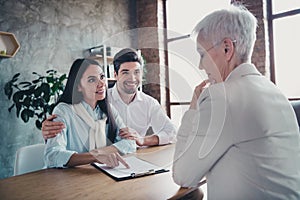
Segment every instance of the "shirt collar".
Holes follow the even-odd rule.
[[[117,89],[117,85],[116,83],[112,89],[112,97],[114,101],[120,101],[124,102],[123,101],[121,98]],[[139,91],[137,91],[134,99],[131,103],[137,101],[142,101],[141,92]]]
[[[90,113],[94,111],[93,110],[90,105],[83,100],[81,102],[86,110]]]
[[[225,80],[225,82],[227,81],[236,79],[244,76],[251,75],[258,75],[260,76],[261,74],[253,64],[247,63],[242,63],[242,64],[236,67],[228,76]]]
[[[93,118],[95,120],[102,119],[104,116],[104,114],[100,108],[98,104],[94,110],[93,110],[90,105],[83,100],[81,102],[83,106],[87,111]]]

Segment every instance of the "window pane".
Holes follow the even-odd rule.
[[[272,0],[272,6],[273,14],[276,14],[300,8],[300,0]]]
[[[170,43],[168,48],[169,58],[169,69],[170,91],[170,102],[189,102],[191,99],[193,91],[195,86],[202,82],[207,76],[203,70],[199,70],[198,65],[199,56],[196,51],[196,44],[190,39],[182,40]]]
[[[183,34],[189,34],[198,22],[201,20],[203,16],[209,13],[214,10],[222,8],[230,4],[231,0],[211,0],[207,1],[191,0],[186,1],[180,0],[170,0],[168,1],[167,2],[167,17],[168,29]]]
[[[196,44],[191,39],[187,38],[173,41],[168,43],[169,69],[170,91],[170,102],[190,102],[194,88],[207,77],[204,71],[198,69],[198,64],[199,56],[196,51]],[[182,1],[173,0],[167,1],[168,33],[168,38],[177,38],[191,33],[193,29],[203,16],[216,9],[219,9],[229,5],[231,0],[212,0],[204,2],[197,0]]]
[[[178,129],[181,123],[181,119],[184,113],[189,109],[189,105],[175,105],[171,106],[171,119],[172,123],[176,125],[177,127]]]
[[[297,25],[300,24],[300,15],[294,15],[296,16],[287,17],[274,20],[274,44],[275,66],[275,72],[276,84],[287,97],[291,98],[300,97],[300,64],[299,60],[300,34],[300,27]]]

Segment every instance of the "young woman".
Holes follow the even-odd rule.
[[[122,132],[130,131],[126,127],[116,111],[106,100],[106,85],[105,76],[102,69],[96,61],[87,59],[76,59],[71,67],[65,89],[53,112],[58,117],[54,120],[65,123],[65,128],[55,137],[47,140],[45,152],[45,158],[47,167],[68,167],[96,162],[104,163],[111,167],[119,166],[119,161],[127,167],[127,163],[123,160],[119,153],[130,153],[136,151],[136,145],[134,140],[119,139],[116,135],[116,129]],[[113,143],[110,147],[106,145]]]

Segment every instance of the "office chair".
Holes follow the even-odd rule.
[[[16,155],[14,169],[14,175],[18,175],[42,169],[44,166],[44,154],[45,144],[33,144],[35,145],[31,145],[23,147],[17,150]]]
[[[295,112],[297,119],[299,128],[300,130],[300,100],[292,100],[294,101],[290,101]]]

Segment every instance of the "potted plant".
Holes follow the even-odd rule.
[[[64,83],[67,78],[66,74],[58,75],[57,70],[47,70],[45,76],[35,72],[31,73],[38,77],[30,82],[28,81],[19,81],[20,73],[15,74],[12,79],[5,84],[4,89],[5,95],[14,103],[7,109],[10,113],[15,106],[16,112],[17,117],[21,117],[22,120],[26,123],[32,118],[37,117],[35,124],[38,129],[41,129],[42,123],[47,117],[47,115],[52,113],[54,107],[57,100],[62,93],[64,89]]]

